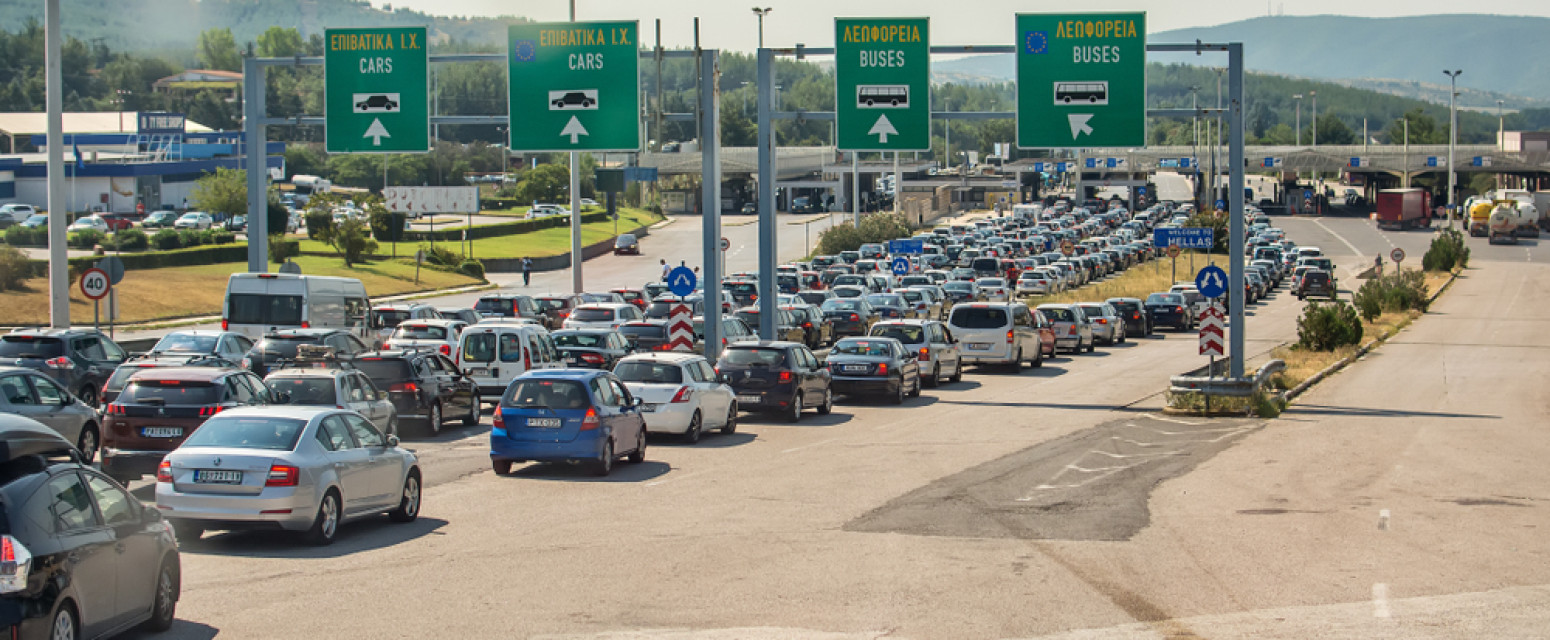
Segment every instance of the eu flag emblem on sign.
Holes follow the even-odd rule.
[[[1030,31],[1025,33],[1024,42],[1024,46],[1027,53],[1032,54],[1045,54],[1048,50],[1047,46],[1048,42],[1047,32],[1043,31]]]
[[[515,60],[524,62],[533,61],[536,48],[536,41],[529,39],[516,40],[513,44]]]

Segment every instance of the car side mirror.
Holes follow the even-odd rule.
[[[633,398],[630,406],[635,407],[641,407],[644,403],[644,399],[637,397]]]
[[[388,393],[380,390],[375,392],[375,398],[380,401],[388,399]]]
[[[141,508],[141,518],[144,523],[149,524],[160,522],[164,519],[158,508],[146,506]]]
[[[386,437],[386,447],[396,447],[400,445],[400,440],[398,436],[393,434],[388,434]]]
[[[274,400],[275,404],[289,404],[292,398],[290,392],[286,391],[279,391],[274,394]]]

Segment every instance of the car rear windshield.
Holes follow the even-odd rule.
[[[1069,322],[1074,321],[1075,315],[1070,309],[1061,307],[1050,307],[1038,309],[1045,315],[1047,319],[1053,322]]]
[[[989,271],[993,272],[999,270],[999,264],[997,260],[993,258],[983,258],[981,259],[976,259],[971,263],[971,267],[976,271]]]
[[[726,289],[736,295],[739,294],[753,294],[757,292],[757,285],[750,283],[731,283],[727,285]]]
[[[211,405],[219,402],[218,388],[209,382],[199,381],[155,380],[136,380],[129,383],[118,399],[119,403],[132,404],[195,405]]]
[[[319,344],[321,339],[313,337],[274,337],[272,338],[265,338],[255,345],[255,349],[265,356],[274,358],[287,359],[296,357],[299,346],[306,345]]]
[[[679,384],[683,382],[682,370],[676,364],[640,361],[620,363],[613,372],[623,381],[651,384]]]
[[[875,294],[866,297],[867,302],[875,306],[880,306],[901,307],[906,305],[902,297],[895,295],[889,295]]]
[[[413,378],[413,373],[409,362],[401,358],[387,358],[372,356],[356,358],[353,362],[355,368],[360,370],[373,380],[379,382],[384,381],[395,382]]]
[[[758,311],[750,310],[741,310],[734,313],[735,317],[740,319],[751,326],[758,326],[760,315]]]
[[[233,293],[228,296],[226,319],[229,323],[294,326],[300,325],[302,321],[303,297],[295,295],[243,294]]]
[[[956,327],[968,329],[985,329],[1006,327],[1010,322],[1009,314],[1005,309],[997,308],[971,307],[958,307],[953,310],[950,322]]]
[[[553,335],[553,341],[556,346],[565,347],[581,347],[592,348],[605,346],[605,334],[571,332],[560,332]]]
[[[544,407],[552,409],[582,409],[590,405],[590,400],[585,388],[580,382],[568,380],[527,379],[515,381],[502,399],[502,406],[525,407]]]
[[[535,302],[538,308],[543,311],[565,310],[568,306],[568,300],[564,298],[536,298]]]
[[[1085,316],[1094,317],[1107,316],[1108,314],[1104,311],[1102,307],[1096,306],[1088,306],[1084,305],[1084,306],[1079,307]]]
[[[925,342],[923,329],[917,326],[901,325],[882,325],[872,327],[871,334],[874,337],[894,338],[905,344],[916,344]]]
[[[591,309],[584,308],[573,311],[570,318],[582,322],[610,321],[614,319],[614,311],[610,309]]]
[[[379,326],[389,328],[396,327],[404,321],[410,319],[411,315],[409,311],[394,310],[377,310],[373,312],[377,319]]]
[[[474,309],[482,313],[497,314],[504,314],[513,312],[516,304],[514,299],[492,298],[482,298],[476,304]]]
[[[664,338],[666,333],[666,327],[657,325],[625,325],[619,329],[620,333],[627,337],[659,339]]]
[[[1183,300],[1182,296],[1175,295],[1153,294],[1146,299],[1146,304],[1155,305],[1183,305]]]
[[[300,419],[258,416],[218,416],[206,421],[181,446],[186,448],[207,447],[238,448],[289,451],[295,448],[308,421]]]
[[[151,351],[160,352],[210,353],[214,351],[217,340],[215,336],[183,334],[175,333],[165,336],[152,347]]]
[[[1329,274],[1324,272],[1309,272],[1305,277],[1305,282],[1310,282],[1327,283],[1329,280]]]
[[[288,393],[290,397],[289,404],[306,406],[311,405],[336,405],[337,396],[334,378],[313,376],[297,377],[271,377],[265,379],[273,391]]]
[[[614,298],[614,294],[610,293],[583,293],[578,295],[584,303],[609,303],[618,302]]]
[[[860,303],[854,300],[830,299],[824,302],[821,308],[824,311],[854,311],[860,309]]]
[[[415,340],[445,340],[449,331],[445,327],[428,325],[400,324],[391,337],[392,339]]]
[[[785,360],[785,352],[779,349],[759,348],[733,348],[724,352],[721,359],[722,363],[730,365],[774,367],[781,366]]]
[[[57,338],[7,335],[0,339],[0,357],[11,358],[31,358],[50,359],[63,355],[63,341]]]

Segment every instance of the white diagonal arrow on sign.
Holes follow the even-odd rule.
[[[570,136],[570,140],[571,144],[577,144],[581,135],[590,135],[579,121],[576,116],[573,115],[559,135],[564,136]]]
[[[381,138],[386,137],[391,137],[391,135],[382,124],[379,119],[375,118],[362,137],[368,137],[373,139],[373,146],[380,146]]]
[[[867,135],[878,135],[880,144],[886,143],[889,135],[898,135],[898,132],[892,124],[886,117],[886,114],[881,114],[869,131]]]
[[[1092,134],[1094,130],[1088,123],[1095,114],[1069,114],[1068,118],[1073,138],[1074,139],[1078,137],[1080,133]]]

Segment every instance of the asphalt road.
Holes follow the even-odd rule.
[[[630,637],[671,638],[1136,636],[1348,635],[1457,636],[1460,629],[1518,630],[1543,621],[1545,545],[1533,537],[1544,495],[1533,468],[1544,448],[1527,428],[1544,409],[1542,363],[1521,374],[1487,371],[1537,317],[1549,273],[1491,262],[1470,274],[1439,309],[1470,318],[1424,318],[1394,344],[1327,384],[1281,421],[1177,419],[1157,414],[1167,376],[1200,365],[1194,334],[1168,334],[1082,355],[1058,357],[1020,375],[978,371],[897,407],[862,400],[794,425],[749,415],[734,436],[714,435],[694,446],[654,438],[644,465],[623,465],[607,480],[561,465],[527,465],[508,478],[488,472],[485,427],[455,430],[431,442],[415,442],[428,473],[424,512],[411,526],[377,519],[344,527],[339,543],[324,549],[300,547],[288,536],[222,533],[185,547],[185,592],[172,638],[310,636],[355,637]],[[1281,293],[1250,311],[1251,347],[1293,338],[1298,301]],[[652,279],[657,257],[699,245],[688,224],[641,258],[600,258],[599,278]],[[1364,240],[1337,222],[1332,230],[1358,246],[1339,263],[1356,267]],[[1375,620],[1372,596],[1381,590],[1390,617]],[[1490,317],[1484,336],[1457,324]],[[1481,396],[1499,397],[1514,409],[1480,407]],[[1299,242],[1304,221],[1283,223]],[[1392,515],[1386,530],[1377,527],[1380,508]],[[1468,458],[1439,463],[1460,447]],[[1397,357],[1413,338],[1414,356]]]

